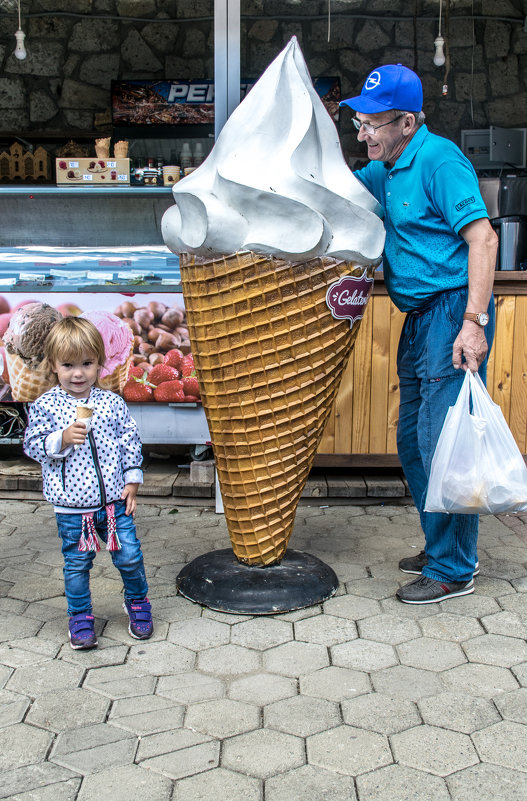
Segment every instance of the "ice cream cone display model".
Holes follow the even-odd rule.
[[[24,304],[12,316],[8,327],[3,337],[9,382],[13,400],[23,402],[32,402],[55,383],[53,375],[49,374],[43,362],[45,340],[53,324],[62,318],[59,312],[48,304],[37,302]]]
[[[284,566],[296,509],[365,308],[351,313],[359,298],[364,306],[385,239],[378,204],[348,169],[343,157],[337,132],[314,88],[298,45],[294,36],[227,121],[208,159],[196,170],[173,187],[175,205],[166,212],[161,226],[167,247],[180,254],[182,282],[191,344],[214,451],[229,533],[235,557],[243,566]],[[342,280],[360,281],[360,291],[349,292],[350,314],[334,312],[327,298]]]
[[[362,275],[365,267],[331,258],[318,258],[296,264],[247,252],[208,261],[187,255],[181,258],[182,285],[186,300],[187,319],[198,378],[212,442],[232,547],[237,558],[247,564],[269,565],[282,560],[293,527],[296,509],[359,327],[334,318],[326,302],[327,288],[345,275]]]

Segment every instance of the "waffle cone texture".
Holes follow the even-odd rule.
[[[48,374],[41,365],[36,369],[32,369],[28,367],[23,359],[19,355],[8,353],[7,348],[5,353],[10,386],[13,400],[23,402],[33,402],[42,394],[52,387],[55,383],[54,376]]]
[[[279,562],[284,555],[293,527],[296,509],[358,331],[360,320],[350,329],[349,320],[335,320],[326,304],[327,288],[345,274],[362,275],[363,266],[329,258],[318,258],[302,263],[291,263],[246,252],[208,260],[182,254],[179,261],[192,351],[213,447],[231,543],[236,557],[243,563],[263,566]],[[372,264],[367,273],[372,277],[376,266]]]

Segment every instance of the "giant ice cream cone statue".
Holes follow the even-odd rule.
[[[307,478],[359,326],[334,319],[326,303],[327,288],[345,274],[362,273],[364,268],[331,258],[316,258],[299,265],[246,252],[206,262],[187,255],[181,259],[181,273],[194,359],[212,441],[232,547],[237,558],[244,563],[267,565],[279,561],[284,555],[293,526],[297,505]]]
[[[181,272],[192,350],[212,440],[230,537],[235,556],[243,563],[262,566],[277,563],[283,558],[294,522],[296,509],[358,329],[363,310],[338,320],[326,302],[327,291],[346,275],[359,278],[361,304],[365,303],[385,239],[377,202],[345,166],[336,129],[314,89],[297,43],[294,37],[227,121],[208,160],[173,188],[176,205],[166,212],[162,226],[168,248],[181,254]]]

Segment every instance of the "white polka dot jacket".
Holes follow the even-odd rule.
[[[30,405],[28,420],[24,441],[24,450],[27,455],[42,465],[44,497],[56,507],[71,508],[80,512],[109,504],[121,498],[125,484],[143,480],[140,468],[142,463],[141,444],[137,425],[131,416],[124,400],[113,392],[92,387],[88,403],[93,409],[91,428],[84,443],[76,448],[71,446],[58,453],[63,430],[76,421],[78,400],[67,393],[59,386],[55,386]]]

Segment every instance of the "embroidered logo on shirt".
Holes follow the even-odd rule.
[[[476,197],[473,196],[466,198],[459,203],[455,206],[456,210],[460,211],[466,206],[470,204],[475,202],[475,198]]]

